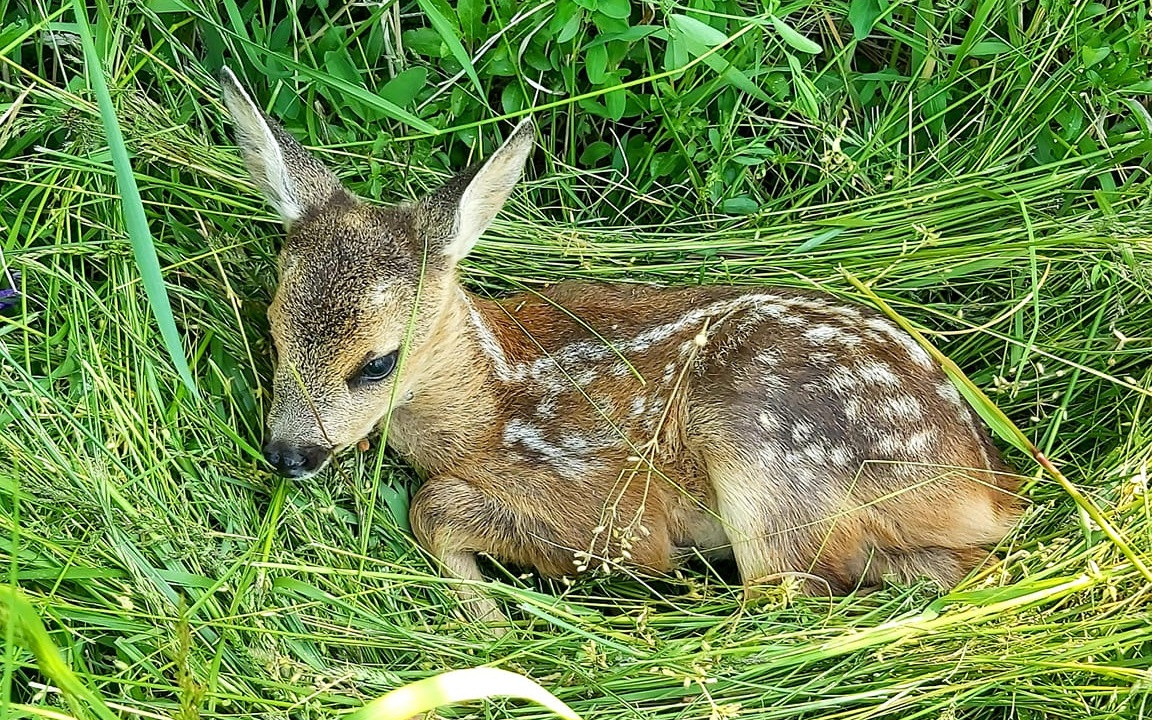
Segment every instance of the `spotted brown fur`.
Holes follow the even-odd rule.
[[[926,576],[947,587],[963,578],[1007,532],[1018,513],[1016,482],[975,415],[931,358],[913,339],[875,311],[820,294],[789,289],[716,286],[672,289],[645,286],[569,283],[493,301],[462,289],[454,271],[512,191],[532,145],[532,126],[523,123],[487,162],[412,205],[388,208],[365,205],[255,107],[228,73],[222,82],[249,168],[289,228],[276,295],[269,312],[279,354],[269,426],[276,464],[292,474],[311,475],[331,453],[356,443],[387,419],[388,443],[428,478],[411,502],[414,535],[454,576],[479,581],[478,552],[554,576],[620,565],[660,574],[674,569],[688,550],[734,560],[746,585],[796,574],[810,592],[842,593],[892,577],[903,582]],[[400,369],[382,382],[356,380],[367,362],[402,348]],[[472,613],[494,623],[501,617],[491,599],[466,584],[460,591]]]

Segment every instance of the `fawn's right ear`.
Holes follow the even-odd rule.
[[[422,230],[450,263],[455,263],[467,255],[498,213],[522,176],[526,161],[533,147],[535,136],[532,118],[527,118],[518,124],[500,148],[495,151],[483,165],[463,172],[422,200],[420,204]]]
[[[219,77],[224,99],[235,125],[237,142],[243,153],[248,170],[270,204],[276,209],[285,225],[289,226],[311,211],[321,206],[336,194],[347,192],[335,175],[305,149],[277,123],[266,116],[253,102],[230,69],[224,66]]]

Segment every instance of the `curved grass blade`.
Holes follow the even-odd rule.
[[[822,46],[806,37],[797,31],[784,21],[775,16],[769,16],[770,21],[783,40],[790,46],[799,51],[809,54],[817,54],[822,52]]]
[[[705,23],[690,16],[679,14],[668,15],[669,26],[681,35],[686,50],[693,58],[702,59],[709,67],[722,76],[725,80],[738,89],[764,102],[771,102],[771,98],[742,71],[730,63],[722,55],[716,54],[711,50],[729,43],[731,39],[723,32]]]
[[[16,588],[0,585],[0,619],[15,630],[14,637],[34,655],[40,672],[63,692],[75,716],[79,718],[87,717],[89,711],[101,720],[116,720],[116,716],[98,695],[82,683],[64,660],[33,607]]]
[[[445,705],[461,702],[496,697],[514,697],[532,701],[545,707],[566,720],[579,720],[579,716],[564,703],[529,678],[497,668],[480,667],[447,672],[396,689],[347,716],[347,720],[405,720]]]
[[[427,0],[417,0],[417,4],[427,16],[431,24],[454,57],[461,66],[475,87],[479,97],[483,100],[486,96],[484,89],[473,66],[471,59],[462,44],[451,21],[441,13],[434,3]]]
[[[93,40],[86,8],[79,0],[73,0],[73,7],[81,40],[89,83],[97,99],[116,175],[125,225],[130,238],[145,290],[164,343],[179,376],[194,397],[199,398],[199,394],[189,368],[175,320],[141,199],[133,174],[127,150],[104,76],[102,65]]]

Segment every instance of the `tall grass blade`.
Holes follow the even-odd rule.
[[[418,0],[418,5],[425,14],[445,45],[470,79],[481,99],[487,96],[469,56],[463,45],[450,20],[440,12],[436,5],[429,0]]]
[[[72,0],[90,85],[97,99],[116,175],[125,225],[133,246],[136,261],[149,302],[166,348],[182,381],[195,398],[200,396],[189,368],[173,313],[157,255],[124,140],[105,79],[101,61],[94,44],[86,9],[79,0]]]
[[[89,711],[101,720],[115,720],[116,717],[102,699],[80,680],[63,659],[35,610],[18,589],[7,586],[0,586],[0,618],[8,628],[13,628],[17,643],[25,646],[35,657],[40,671],[63,692],[77,718],[87,717]]]

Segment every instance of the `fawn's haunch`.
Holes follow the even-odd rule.
[[[715,286],[676,289],[571,283],[494,302],[471,295],[457,282],[456,265],[471,249],[516,186],[535,137],[532,125],[524,121],[486,162],[413,204],[383,208],[361,202],[326,168],[257,108],[227,69],[220,80],[249,171],[288,228],[269,316],[278,358],[266,456],[282,473],[303,478],[320,470],[331,454],[356,443],[389,417],[387,442],[427,477],[410,506],[415,537],[456,577],[481,581],[477,552],[555,576],[618,563],[655,573],[671,570],[686,550],[734,559],[745,585],[792,573],[804,578],[809,592],[840,593],[890,577],[907,581],[924,576],[947,587],[961,579],[1008,530],[1018,513],[1014,481],[983,426],[930,356],[899,328],[871,309],[798,290]],[[471,615],[494,622],[501,617],[494,602],[468,583],[459,590]]]

